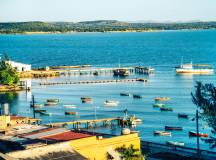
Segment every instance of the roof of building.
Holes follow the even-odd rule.
[[[62,141],[60,142],[66,141],[78,139],[82,138],[91,137],[92,135],[84,133],[75,132],[71,131],[68,131],[61,133],[45,137],[41,138],[44,139],[48,141],[55,141],[57,142]]]

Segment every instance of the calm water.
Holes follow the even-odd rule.
[[[108,79],[113,78],[112,75],[103,75],[96,77],[88,75],[78,76],[70,76],[53,79],[38,79],[32,81],[33,87],[32,92],[21,92],[16,95],[1,95],[1,100],[6,97],[10,97],[11,107],[11,112],[21,115],[32,115],[32,111],[28,108],[32,93],[34,94],[38,103],[43,103],[48,98],[59,98],[61,102],[57,107],[46,107],[47,111],[53,114],[52,117],[36,116],[43,119],[44,123],[78,119],[87,119],[122,116],[125,108],[129,109],[129,115],[134,114],[143,120],[143,123],[135,128],[140,131],[140,135],[143,140],[165,143],[167,140],[184,141],[186,146],[196,147],[196,138],[188,138],[188,130],[195,130],[195,122],[190,120],[194,116],[196,106],[192,105],[190,93],[197,80],[208,82],[215,83],[216,79],[215,75],[210,75],[180,76],[175,74],[174,67],[179,64],[182,56],[184,56],[184,61],[189,63],[191,59],[195,63],[209,63],[216,67],[216,31],[208,31],[180,31],[145,33],[90,33],[46,35],[0,35],[0,52],[7,52],[11,59],[27,63],[31,63],[34,67],[52,65],[64,65],[90,64],[97,67],[102,66],[108,67],[117,66],[120,60],[122,66],[142,65],[155,67],[156,71],[154,75],[146,76],[150,81],[147,83],[130,83],[78,85],[44,86],[39,86],[37,83],[47,81],[59,81],[85,79]],[[173,99],[166,104],[173,108],[174,112],[161,112],[157,109],[152,107],[154,96],[168,96]],[[183,131],[172,133],[172,137],[153,137],[153,130],[163,130],[165,125],[170,125],[183,126]],[[65,116],[64,111],[63,104],[74,104],[78,106],[75,110],[79,112],[79,116]],[[142,94],[144,98],[140,100],[127,97],[120,97],[119,93],[123,91],[133,93]],[[103,102],[107,99],[120,100],[120,106],[109,108],[103,106]],[[83,104],[79,101],[81,96],[91,96],[94,100],[94,104]],[[181,112],[190,114],[190,119],[178,119],[177,114]],[[210,133],[210,130],[204,122],[200,122],[201,131]],[[209,146],[201,141],[201,148],[209,150]],[[114,134],[118,129],[109,131]],[[139,75],[131,75],[131,77],[135,77]]]

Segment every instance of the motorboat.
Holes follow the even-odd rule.
[[[110,100],[106,100],[104,103],[105,106],[118,106],[119,102],[119,101]]]
[[[171,132],[164,131],[160,131],[156,130],[155,132],[154,130],[154,135],[167,136],[171,136]]]
[[[172,98],[166,97],[155,97],[154,100],[157,101],[167,101],[171,99]]]
[[[208,137],[208,134],[204,133],[199,133],[201,132],[198,133],[193,131],[189,131],[189,136],[192,137]]]
[[[165,107],[165,104],[160,103],[156,103],[152,105],[154,106],[152,107],[157,107],[162,108],[160,107]]]
[[[174,126],[165,126],[165,130],[183,130],[183,128],[182,127]]]
[[[167,145],[180,146],[184,146],[185,145],[184,142],[180,142],[172,141],[167,141],[166,143]]]

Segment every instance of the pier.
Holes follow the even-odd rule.
[[[118,79],[102,80],[89,80],[77,81],[73,81],[57,82],[41,82],[40,85],[58,85],[73,84],[88,84],[103,83],[120,83],[135,82],[147,82],[147,79],[139,78],[133,78],[129,79]]]

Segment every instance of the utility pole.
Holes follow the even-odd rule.
[[[196,124],[197,138],[197,155],[199,156],[200,155],[200,151],[199,138],[199,122],[198,118],[199,120],[198,109],[197,107],[196,114]]]

